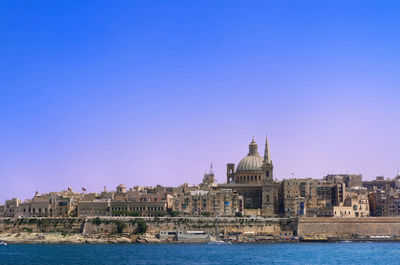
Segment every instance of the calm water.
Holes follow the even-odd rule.
[[[168,244],[141,245],[137,244],[129,245],[16,245],[0,246],[0,264],[130,264],[260,264],[390,264],[400,264],[400,243],[313,243],[303,244],[245,244],[223,245],[192,244],[188,245]]]

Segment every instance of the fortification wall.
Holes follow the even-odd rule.
[[[95,221],[95,218],[90,218],[86,221],[83,233],[88,234],[102,234],[115,233],[117,230],[117,225],[116,220],[122,220],[126,225],[123,230],[124,233],[134,233],[138,226],[137,222],[142,221],[146,222],[147,228],[147,233],[156,234],[160,231],[173,231],[180,230],[187,231],[200,230],[210,234],[229,233],[239,232],[242,233],[246,232],[270,234],[279,234],[283,232],[289,232],[293,233],[291,226],[279,219],[263,219],[241,218],[218,218],[220,219],[201,217],[179,217],[147,218],[123,217],[115,218],[104,217],[100,218],[101,222]]]
[[[281,233],[293,233],[295,228],[292,221],[288,219],[270,218],[224,218],[202,217],[166,217],[154,218],[132,217],[105,217],[71,218],[38,218],[0,218],[0,234],[25,232],[32,233],[42,233],[63,232],[71,234],[86,234],[90,235],[99,234],[108,235],[120,233],[127,233],[129,234],[138,232],[138,223],[145,223],[147,227],[147,233],[156,234],[160,231],[175,231],[179,230],[186,231],[200,230],[213,235],[224,233],[254,233],[279,235]]]
[[[181,230],[186,231],[201,230],[212,235],[223,233],[246,233],[244,232],[271,234],[277,234],[290,232],[302,236],[307,235],[348,236],[355,234],[362,235],[383,235],[387,236],[400,235],[400,218],[379,217],[357,218],[302,218],[296,219],[262,218],[223,218],[201,217],[173,217],[151,218],[129,217],[101,217],[99,222],[94,222],[94,217],[85,219],[79,218],[0,218],[0,234],[8,233],[31,232],[60,232],[80,234],[103,234],[108,235],[118,233],[121,228],[123,233],[133,233],[137,232],[139,222],[145,222],[147,226],[147,232],[153,234],[157,233],[161,230]]]
[[[43,232],[56,232],[77,233],[81,233],[83,228],[84,219],[80,218],[39,218],[36,217],[32,218],[16,218],[18,219],[10,218],[0,218],[0,233],[8,233],[31,232],[36,232],[34,233]]]
[[[299,236],[310,235],[323,235],[335,237],[336,236],[349,236],[353,234],[373,236],[376,235],[382,235],[387,236],[400,235],[400,218],[380,217],[356,218],[325,218],[320,217],[316,218],[299,218],[298,223],[297,233]]]

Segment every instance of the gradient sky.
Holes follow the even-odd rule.
[[[248,145],[253,134],[259,146],[259,153],[263,153],[265,134],[269,137],[275,177],[280,180],[291,176],[320,178],[329,173],[361,173],[367,180],[379,175],[394,177],[400,164],[400,3],[396,1],[173,1],[27,1],[2,0],[0,7],[0,202],[12,197],[31,198],[36,190],[40,192],[58,191],[70,187],[78,191],[85,186],[89,192],[101,191],[105,184],[110,191],[122,182],[129,187],[136,185],[178,185],[184,183],[200,183],[212,160],[218,182],[226,181],[226,163],[237,162],[248,153]]]

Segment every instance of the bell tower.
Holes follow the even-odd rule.
[[[230,183],[234,181],[235,171],[235,164],[233,163],[228,163],[227,166],[227,183]]]
[[[273,166],[272,161],[270,155],[268,140],[268,137],[266,136],[265,148],[264,152],[263,171],[265,175],[265,180],[273,180]]]
[[[262,215],[267,216],[275,216],[275,210],[276,192],[273,181],[273,166],[270,154],[268,142],[268,138],[266,137],[265,149],[264,154],[264,159],[262,169],[263,173],[262,177],[263,181],[262,188]]]

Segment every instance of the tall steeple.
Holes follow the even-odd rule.
[[[266,135],[265,150],[264,155],[264,159],[265,163],[270,164],[271,164],[271,161],[269,147],[268,142],[268,138]]]

